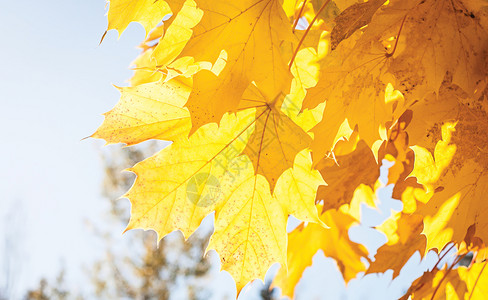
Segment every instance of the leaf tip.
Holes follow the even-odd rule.
[[[104,39],[108,31],[106,30],[103,34],[101,38],[98,46],[100,46]]]

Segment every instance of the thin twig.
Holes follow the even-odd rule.
[[[292,31],[294,34],[295,30],[295,29],[299,21],[299,20],[301,17],[306,4],[307,0],[304,0],[302,4],[302,6],[300,10],[298,15],[294,21],[294,23],[292,27]]]
[[[441,256],[435,265],[432,270],[435,269],[442,260],[452,249],[455,245],[454,242],[449,249]]]
[[[397,35],[397,37],[395,41],[394,47],[391,53],[387,53],[384,55],[388,58],[392,57],[394,54],[396,50],[400,36],[404,23],[406,19],[407,15],[405,15],[403,19]]]
[[[318,18],[318,17],[320,14],[330,1],[331,0],[326,0],[328,1],[325,1],[317,12],[315,16],[312,21],[311,21],[304,34],[300,40],[293,54],[289,64],[289,68],[291,71],[291,67],[302,44],[304,40],[314,23]]]
[[[449,273],[453,268],[466,254],[464,254],[462,255],[457,257],[452,264],[446,271],[443,277],[436,287],[432,295],[431,300],[433,300],[435,296],[435,295],[440,287],[442,283],[445,279]]]

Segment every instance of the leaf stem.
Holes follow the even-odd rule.
[[[297,16],[294,21],[294,22],[292,29],[293,34],[295,31],[295,29],[298,23],[300,18],[301,18],[304,8],[306,4],[307,0],[304,0],[302,4],[302,6]]]
[[[454,242],[449,248],[439,259],[432,269],[433,270],[435,269],[442,260],[452,249],[455,246]]]
[[[462,254],[464,255],[459,256],[454,260],[452,264],[446,271],[443,277],[438,284],[435,289],[432,295],[431,300],[433,300],[435,296],[435,295],[440,287],[442,283],[445,279],[449,273],[453,268],[466,254]]]
[[[396,50],[398,43],[399,39],[404,23],[406,19],[407,15],[405,15],[403,19],[397,35],[397,37],[395,41],[394,47],[391,53],[387,53],[384,55],[388,58],[392,57],[394,54]]]
[[[304,34],[300,40],[293,54],[289,64],[289,70],[291,70],[291,67],[302,44],[304,40],[308,33],[320,14],[330,1],[331,0],[326,0],[317,12],[315,16],[308,26]]]

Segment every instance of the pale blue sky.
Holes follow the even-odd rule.
[[[91,134],[104,118],[100,114],[111,108],[118,99],[118,92],[111,84],[123,85],[125,80],[131,75],[128,65],[138,52],[135,46],[144,34],[140,27],[132,26],[124,35],[124,39],[117,41],[115,32],[109,33],[102,47],[98,44],[106,26],[105,1],[93,0],[39,1],[25,0],[21,1],[1,1],[0,8],[0,98],[2,115],[0,119],[2,170],[0,184],[0,234],[18,232],[18,255],[16,263],[18,288],[35,285],[41,275],[53,276],[60,270],[62,260],[68,270],[68,278],[78,278],[82,272],[80,265],[104,250],[85,224],[85,219],[101,219],[107,210],[107,202],[100,195],[103,172],[99,153],[102,142],[81,139]],[[4,215],[15,209],[15,216],[21,220],[16,225],[6,224]]]
[[[12,297],[18,298],[26,287],[34,287],[42,275],[52,279],[64,264],[67,271],[67,280],[84,292],[76,283],[84,276],[83,265],[88,266],[93,259],[104,255],[104,246],[84,221],[89,220],[103,227],[108,215],[108,203],[101,195],[102,164],[99,154],[104,142],[81,139],[91,134],[103,120],[102,113],[110,109],[118,101],[119,93],[111,84],[123,86],[132,73],[128,67],[139,51],[134,47],[145,37],[141,25],[132,24],[118,41],[116,31],[109,32],[102,45],[97,46],[106,27],[105,4],[103,0],[76,0],[54,1],[23,0],[19,1],[1,1],[0,6],[0,102],[2,115],[0,122],[2,170],[0,184],[0,264],[4,255],[6,236],[14,237],[16,249],[12,256],[15,284]],[[315,266],[306,271],[308,280],[301,283],[297,291],[306,299],[367,299],[389,299],[399,295],[409,280],[402,279],[388,287],[391,272],[379,280],[375,274],[366,279],[351,281],[349,293],[344,291],[344,285],[333,261],[319,253],[314,259]],[[124,228],[112,228],[116,242],[122,243],[123,236],[119,234]],[[367,236],[368,229],[353,229],[358,237]],[[372,237],[369,242],[377,248],[382,237]],[[4,266],[0,266],[0,284],[4,273]],[[224,276],[226,283],[230,285],[228,276]]]

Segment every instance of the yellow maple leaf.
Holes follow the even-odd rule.
[[[256,278],[263,278],[268,268],[275,262],[279,262],[283,268],[287,269],[286,252],[286,221],[289,213],[301,220],[317,223],[320,227],[326,226],[318,216],[314,201],[315,191],[317,186],[324,183],[319,173],[311,168],[311,162],[310,153],[305,150],[297,155],[293,169],[287,169],[279,179],[272,195],[270,193],[270,188],[264,177],[254,174],[251,162],[245,159],[241,160],[240,171],[232,185],[228,185],[222,189],[222,194],[231,196],[220,202],[216,208],[215,234],[212,235],[208,249],[214,249],[220,254],[223,269],[229,271],[236,281],[238,292],[248,282]]]
[[[394,230],[389,229],[387,235],[388,243],[379,248],[375,257],[375,261],[371,264],[365,274],[371,273],[384,272],[389,269],[393,269],[393,278],[399,275],[400,271],[404,265],[417,250],[423,258],[425,253],[426,241],[425,236],[421,235],[423,227],[422,216],[418,215],[410,215],[399,213],[397,213],[383,223],[383,226],[389,226],[384,223],[394,223]],[[401,252],[401,256],[397,255]]]
[[[359,136],[370,146],[377,140],[381,138],[380,131],[385,129],[385,124],[394,120],[396,114],[394,109],[402,109],[398,103],[399,99],[392,100],[386,92],[389,80],[386,76],[386,53],[382,45],[379,41],[368,43],[356,43],[361,35],[356,33],[341,43],[331,54],[326,57],[321,65],[321,76],[317,85],[309,90],[303,103],[304,108],[312,108],[326,100],[326,105],[322,121],[312,129],[315,139],[312,145],[312,149],[315,155],[320,158],[333,149],[339,138],[349,138],[349,136],[338,136],[341,126],[346,118],[352,129],[358,124]]]
[[[137,175],[136,183],[125,196],[130,199],[132,206],[131,217],[127,230],[137,228],[156,230],[160,239],[173,230],[181,230],[187,238],[199,225],[202,219],[212,211],[216,211],[215,232],[208,249],[216,249],[221,257],[223,269],[228,270],[236,280],[239,292],[246,283],[255,278],[262,278],[270,264],[278,262],[286,266],[286,220],[290,213],[300,219],[325,225],[318,217],[314,203],[317,186],[325,184],[319,172],[312,169],[311,156],[304,143],[311,138],[279,109],[269,107],[265,100],[243,99],[248,105],[235,114],[225,114],[219,125],[207,124],[188,137],[190,126],[189,112],[183,107],[191,85],[191,79],[178,77],[165,82],[149,83],[123,89],[120,103],[111,111],[106,114],[106,119],[94,136],[112,142],[136,143],[153,138],[174,140],[173,144],[129,169]],[[272,171],[276,179],[273,183],[274,193],[266,179],[260,175],[254,175],[255,171]],[[280,137],[291,128],[301,139],[287,135]],[[279,161],[269,160],[266,156],[285,155]],[[261,94],[256,86],[244,95]],[[261,145],[255,152],[248,152],[253,143]],[[277,118],[260,125],[260,118]],[[313,123],[302,116],[304,124]],[[250,268],[258,263],[261,267],[257,269]],[[275,162],[274,166],[267,166],[268,162]]]
[[[278,179],[284,171],[292,166],[296,155],[310,144],[311,138],[297,125],[282,112],[271,109],[266,107],[256,110],[257,121],[255,125],[255,129],[246,146],[244,153],[251,158],[256,172],[265,176],[273,189]],[[274,157],[277,159],[269,159],[269,157]]]
[[[306,89],[314,86],[317,82],[319,72],[317,61],[321,55],[325,55],[325,53],[316,53],[321,50],[316,50],[312,47],[307,47],[298,51],[298,52],[290,69],[293,75],[293,79],[291,85],[290,92],[284,99],[280,110],[285,114],[305,131],[307,132],[317,124],[322,119],[324,105],[319,105],[313,109],[308,109],[301,111],[302,103],[306,93]],[[318,44],[323,42],[326,43],[326,39],[319,38]]]
[[[155,230],[160,238],[175,230],[181,230],[186,238],[193,233],[207,214],[214,210],[216,203],[220,200],[224,200],[229,196],[222,193],[222,186],[233,177],[230,166],[242,151],[246,141],[252,130],[254,110],[240,112],[236,117],[227,115],[223,118],[219,128],[216,124],[209,124],[197,132],[189,139],[180,139],[155,155],[137,164],[129,170],[137,175],[136,181],[125,197],[129,198],[132,204],[131,213],[131,218],[126,230],[138,228]],[[207,142],[212,139],[212,143]]]
[[[359,3],[355,3],[346,9],[339,15],[334,19],[335,25],[331,32],[331,48],[334,50],[341,41],[347,38],[352,35],[355,31],[362,27],[366,25],[370,22],[373,15],[376,11],[385,1],[383,0],[370,0],[370,1]]]
[[[162,0],[109,0],[108,25],[107,31],[115,28],[119,33],[119,37],[131,22],[137,22],[143,25],[147,35],[156,25],[162,21],[165,16],[172,13],[168,3]]]
[[[190,115],[188,111],[184,106],[191,89],[191,79],[179,78],[166,82],[160,82],[150,83],[133,87],[119,88],[122,95],[118,104],[110,111],[104,114],[105,118],[103,123],[91,137],[104,139],[109,143],[117,143],[119,142],[131,145],[139,143],[149,139],[156,139],[172,141],[186,136],[191,128]]]
[[[239,292],[247,282],[255,278],[262,278],[271,264],[278,262],[286,267],[286,221],[289,213],[309,221],[322,223],[318,218],[314,203],[314,193],[316,186],[324,183],[318,172],[311,169],[310,156],[307,151],[297,157],[294,168],[287,171],[279,180],[273,197],[268,182],[260,175],[255,175],[251,161],[245,156],[238,156],[251,135],[255,115],[253,109],[247,109],[237,114],[237,118],[225,114],[219,127],[212,124],[205,125],[187,140],[179,140],[153,157],[149,158],[129,170],[137,174],[136,182],[126,196],[132,201],[131,219],[127,229],[140,228],[157,230],[159,237],[179,228],[187,238],[197,228],[204,216],[214,210],[216,211],[215,232],[211,239],[208,249],[216,249],[221,258],[223,269],[229,271],[236,281]],[[300,193],[302,201],[293,201],[286,192]],[[208,144],[210,136],[213,142]]]
[[[361,257],[367,257],[367,250],[361,245],[353,242],[349,240],[347,232],[350,227],[355,224],[355,219],[343,212],[331,210],[323,214],[320,219],[332,228],[326,229],[316,224],[301,225],[289,234],[288,249],[288,273],[283,266],[275,279],[274,284],[282,288],[283,295],[293,297],[296,284],[298,283],[305,269],[312,264],[312,259],[318,250],[323,250],[326,257],[330,257],[335,259],[341,272],[343,273],[344,279],[347,282],[355,277],[358,273],[366,270],[365,264],[361,261]]]
[[[358,32],[345,40],[341,44],[323,63],[321,78],[317,86],[309,91],[304,107],[313,107],[326,99],[329,107],[325,109],[323,121],[313,130],[323,137],[312,146],[315,153],[322,154],[331,149],[333,144],[333,139],[342,120],[346,117],[351,125],[359,124],[360,137],[370,144],[376,139],[378,126],[389,118],[390,111],[384,108],[384,103],[378,102],[382,98],[381,85],[391,82],[403,93],[409,96],[410,104],[414,99],[423,98],[428,92],[438,91],[446,74],[452,74],[454,82],[470,94],[474,93],[477,86],[481,85],[487,74],[485,66],[487,62],[485,48],[488,35],[486,29],[481,26],[477,18],[464,8],[462,2],[438,1],[390,1],[388,5],[381,8],[375,15],[362,35]],[[361,109],[353,105],[365,102],[369,103],[370,112],[363,111],[367,105],[363,105]]]
[[[379,167],[370,148],[361,140],[354,151],[348,154],[335,157],[335,160],[331,158],[325,158],[318,162],[316,167],[321,173],[327,185],[318,188],[316,197],[317,201],[323,201],[324,210],[335,208],[336,209],[343,205],[351,201],[355,190],[361,183],[373,187],[379,175]]]
[[[279,286],[282,290],[283,295],[289,296],[293,298],[295,286],[299,281],[305,269],[312,264],[312,259],[318,250],[322,250],[325,256],[335,259],[341,272],[346,282],[354,278],[358,273],[366,270],[366,267],[361,260],[362,257],[367,258],[368,251],[361,245],[351,241],[348,235],[349,228],[359,222],[359,203],[364,202],[374,206],[373,194],[365,193],[359,187],[352,205],[344,205],[338,210],[332,209],[327,211],[320,216],[321,220],[330,227],[329,230],[318,224],[311,223],[307,225],[303,223],[289,234],[288,247],[288,270],[282,266],[274,280],[273,284]]]
[[[252,85],[244,94],[241,101],[240,110],[252,107],[256,108],[255,129],[248,141],[244,152],[252,161],[256,173],[264,175],[268,181],[272,190],[274,189],[276,182],[283,172],[292,166],[296,156],[299,152],[308,147],[311,141],[311,137],[282,110],[289,110],[298,109],[297,105],[290,105],[286,107],[282,105],[284,98],[282,94],[278,94],[273,99],[266,98],[266,95],[259,87]],[[313,122],[313,114],[306,115],[311,121],[301,121],[305,124]],[[270,159],[272,156],[279,159]]]
[[[207,72],[197,73],[194,77],[194,86],[187,104],[192,116],[192,124],[195,129],[208,122],[218,122],[223,113],[237,109],[241,96],[253,80],[258,86],[269,86],[272,91],[285,91],[291,80],[291,76],[286,65],[288,58],[282,56],[279,47],[281,41],[293,39],[291,32],[291,26],[278,0],[270,0],[262,1],[250,0],[237,2],[226,0],[196,0],[192,14],[181,11],[176,18],[181,14],[188,23],[183,23],[176,28],[177,31],[167,43],[160,43],[153,53],[153,58],[157,61],[158,67],[163,67],[175,60],[187,56],[193,57],[196,62],[206,62],[215,63],[222,51],[226,52],[225,66],[218,76]],[[192,1],[188,0],[184,5],[189,7]],[[203,13],[200,20],[195,15]],[[269,99],[275,96],[267,95]]]
[[[222,268],[230,273],[236,282],[238,292],[250,281],[256,278],[263,278],[267,270],[273,263],[278,262],[286,266],[286,227],[287,213],[271,195],[268,183],[261,175],[254,175],[253,168],[247,168],[242,171],[235,183],[221,193],[231,195],[219,204],[215,216],[215,232],[210,239],[208,249],[215,249],[220,256],[222,264]]]
[[[296,157],[293,167],[285,171],[278,180],[274,192],[275,197],[288,212],[300,220],[312,222],[325,226],[325,224],[319,219],[315,202],[316,192],[318,187],[326,184],[319,172],[312,168],[312,162],[309,150],[302,150]]]
[[[484,261],[486,262],[472,264],[469,268],[461,267],[457,269],[460,279],[466,283],[467,289],[465,296],[465,299],[480,300],[485,299],[488,294],[488,271],[486,267],[488,261]]]
[[[236,281],[238,293],[250,281],[256,278],[263,278],[271,264],[278,262],[286,268],[286,229],[287,213],[271,195],[269,185],[262,175],[255,175],[251,166],[241,171],[234,184],[223,190],[224,195],[230,195],[225,201],[221,201],[218,206],[215,217],[215,231],[210,240],[208,249],[215,249],[220,256],[223,269],[228,271]]]
[[[447,72],[453,75],[453,82],[459,86],[471,96],[474,92],[476,87],[487,75],[486,63],[488,62],[486,49],[485,45],[488,41],[487,29],[481,25],[478,17],[481,11],[470,11],[465,4],[478,1],[420,0],[410,1],[392,0],[383,10],[376,14],[368,27],[369,36],[381,34],[386,37],[399,35],[394,31],[402,27],[399,38],[404,40],[397,47],[392,59],[389,71],[394,74],[399,83],[398,88],[404,93],[409,93],[415,98],[421,98],[429,91],[438,91]]]
[[[477,105],[478,99],[460,99],[453,96],[453,99],[445,98],[438,98],[437,103],[449,101],[453,102],[450,113],[446,114],[445,107],[438,105],[439,115],[448,118],[441,128],[438,127],[440,122],[435,122],[432,128],[421,130],[427,137],[420,141],[429,149],[433,149],[434,156],[421,148],[415,147],[416,160],[414,169],[412,173],[423,186],[428,195],[422,202],[428,202],[416,211],[424,216],[424,232],[427,236],[427,249],[433,248],[442,249],[449,241],[462,242],[469,227],[474,224],[477,231],[475,235],[484,241],[488,241],[488,224],[481,216],[488,211],[488,207],[483,199],[488,185],[488,177],[485,172],[488,166],[484,155],[487,143],[486,137],[487,123],[486,112],[482,106]],[[442,135],[442,139],[433,148],[433,141]],[[415,124],[415,110],[412,124]],[[434,108],[432,115],[437,116]],[[422,127],[418,125],[417,130]]]
[[[151,62],[159,68],[164,68],[171,64],[179,55],[188,41],[194,33],[192,29],[200,22],[204,13],[197,5],[196,1],[190,0],[186,0],[181,7],[179,1],[170,1],[171,4],[177,3],[179,9],[177,14],[168,22],[166,31],[165,31],[154,50],[151,56]]]
[[[417,178],[417,181],[425,186],[428,192],[433,191],[432,184],[435,184],[439,179],[448,165],[449,165],[456,151],[456,146],[451,143],[451,137],[452,133],[455,129],[456,124],[448,122],[442,126],[442,139],[436,145],[434,151],[434,156],[425,148],[417,146],[411,146],[415,154],[415,159],[414,168],[410,176]]]

